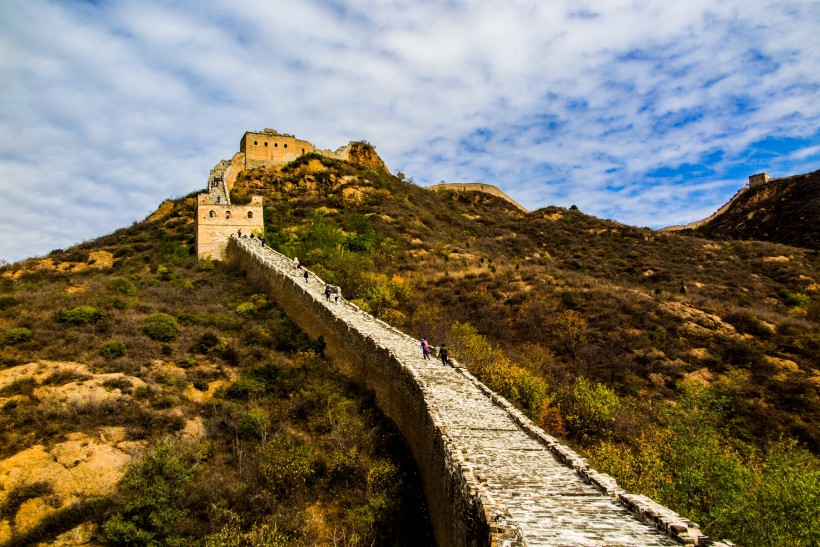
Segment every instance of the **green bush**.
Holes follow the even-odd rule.
[[[745,489],[745,498],[742,511],[728,511],[730,531],[726,535],[741,545],[820,545],[820,459],[792,441],[778,441],[769,448],[755,484]]]
[[[115,359],[123,356],[127,353],[127,349],[124,343],[117,341],[112,341],[107,343],[100,347],[99,352],[100,355],[106,358]]]
[[[196,354],[206,354],[212,351],[219,351],[225,348],[225,344],[218,338],[216,334],[210,332],[206,332],[198,338],[196,342],[191,346],[190,351]]]
[[[172,545],[183,545],[182,534],[182,522],[189,513],[184,506],[186,485],[193,479],[199,462],[188,452],[167,441],[129,467],[118,485],[118,502],[115,514],[103,525],[101,533],[103,540],[110,545],[147,546]]]
[[[108,283],[108,289],[114,292],[127,296],[133,296],[137,294],[137,289],[134,283],[129,279],[122,277],[113,277]]]
[[[57,316],[58,322],[73,325],[78,325],[93,324],[98,322],[105,317],[105,313],[91,306],[78,306],[69,310],[59,312]]]
[[[610,434],[615,422],[616,413],[620,405],[618,397],[612,389],[600,383],[592,384],[583,377],[578,377],[569,398],[565,412],[565,420],[569,433],[583,440],[594,438],[607,438]]]
[[[20,301],[12,295],[8,294],[4,294],[0,296],[0,310],[9,308],[15,305]]]
[[[307,486],[315,476],[317,460],[312,446],[304,444],[285,434],[271,441],[266,445],[259,467],[260,474],[269,484],[272,490],[285,497]]]
[[[254,524],[249,531],[242,531],[237,522],[232,522],[223,527],[220,531],[206,538],[205,543],[205,547],[246,547],[250,546],[283,547],[293,544],[282,533],[278,532],[276,526],[271,527],[266,524]]]
[[[172,271],[170,271],[167,267],[163,265],[158,265],[156,272],[160,280],[165,281],[169,281],[174,279],[174,275]]]
[[[186,369],[190,368],[196,365],[197,363],[196,359],[192,358],[181,358],[176,361],[176,365],[181,368]]]
[[[238,315],[243,316],[250,315],[257,310],[256,305],[251,302],[243,302],[236,306],[235,310]]]
[[[177,323],[173,316],[163,313],[157,313],[148,317],[143,320],[142,329],[144,333],[154,340],[164,342],[168,342],[176,340],[179,331]]]
[[[14,345],[24,343],[30,341],[32,338],[32,332],[27,328],[22,327],[20,328],[14,328],[5,332],[3,336],[3,343],[6,345]]]

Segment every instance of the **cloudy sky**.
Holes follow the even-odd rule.
[[[0,13],[0,259],[14,261],[102,235],[146,217],[164,199],[202,189],[215,162],[232,157],[244,132],[270,127],[332,150],[354,139],[371,141],[392,172],[402,171],[422,186],[447,181],[494,183],[528,208],[577,205],[584,212],[634,225],[657,227],[697,220],[712,213],[746,183],[748,174],[765,171],[777,177],[820,169],[820,4],[815,0],[554,0],[537,2],[513,0],[172,0],[1,0]]]

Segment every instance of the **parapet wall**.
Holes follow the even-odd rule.
[[[504,535],[503,527],[495,523],[492,531],[488,516],[491,504],[480,496],[480,487],[456,459],[456,452],[447,439],[445,422],[427,407],[422,389],[424,382],[396,359],[390,350],[346,323],[309,295],[299,278],[290,277],[265,264],[257,255],[246,250],[243,244],[232,238],[228,245],[227,255],[232,264],[243,272],[254,284],[270,293],[291,318],[312,337],[325,337],[326,353],[346,376],[375,395],[376,404],[402,431],[421,473],[435,534],[439,545],[490,546],[493,536]]]

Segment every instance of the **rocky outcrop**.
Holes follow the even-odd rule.
[[[385,174],[390,174],[388,169],[371,144],[361,141],[351,142],[337,153],[338,157],[346,158],[349,162],[354,163]]]
[[[110,425],[62,432],[52,441],[50,437],[36,439],[32,444],[0,461],[0,546],[13,538],[18,539],[40,526],[47,517],[81,503],[111,495],[132,458],[146,450],[147,440],[130,440],[126,427]],[[121,373],[95,373],[83,364],[73,362],[39,361],[0,370],[0,407],[10,410],[28,406],[28,412],[54,412],[68,414],[117,408],[117,404],[131,398],[135,391],[149,387],[143,379]],[[49,545],[84,545],[90,540],[94,530],[93,523],[84,523],[54,539]],[[194,440],[205,436],[205,426],[201,417],[197,416],[184,422],[176,435],[180,440]],[[205,401],[222,383],[214,381],[207,392],[193,394],[188,400]],[[151,364],[152,371],[173,373],[172,367],[158,361]],[[165,412],[181,414],[180,409],[170,409]]]

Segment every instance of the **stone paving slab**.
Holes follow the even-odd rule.
[[[607,493],[585,480],[580,471],[561,461],[560,454],[573,453],[564,447],[558,451],[541,437],[534,436],[532,423],[522,428],[522,415],[517,416],[506,401],[501,405],[470,375],[457,368],[444,366],[437,359],[423,360],[418,341],[375,319],[342,298],[338,304],[326,301],[323,293],[324,282],[312,275],[308,282],[300,281],[308,294],[326,306],[349,326],[365,334],[391,353],[420,379],[428,405],[443,421],[442,430],[453,441],[465,464],[472,466],[476,478],[492,499],[506,509],[523,536],[523,545],[534,546],[657,546],[680,545],[679,541],[658,530],[617,500],[619,490],[612,479],[587,470],[615,488]],[[295,278],[302,277],[302,270],[296,270],[290,260],[253,240],[241,240],[242,246],[267,264]],[[662,520],[683,522],[691,541],[706,540],[695,526],[665,508]],[[583,460],[573,457],[574,465],[579,465]],[[656,506],[644,510],[659,511]]]

